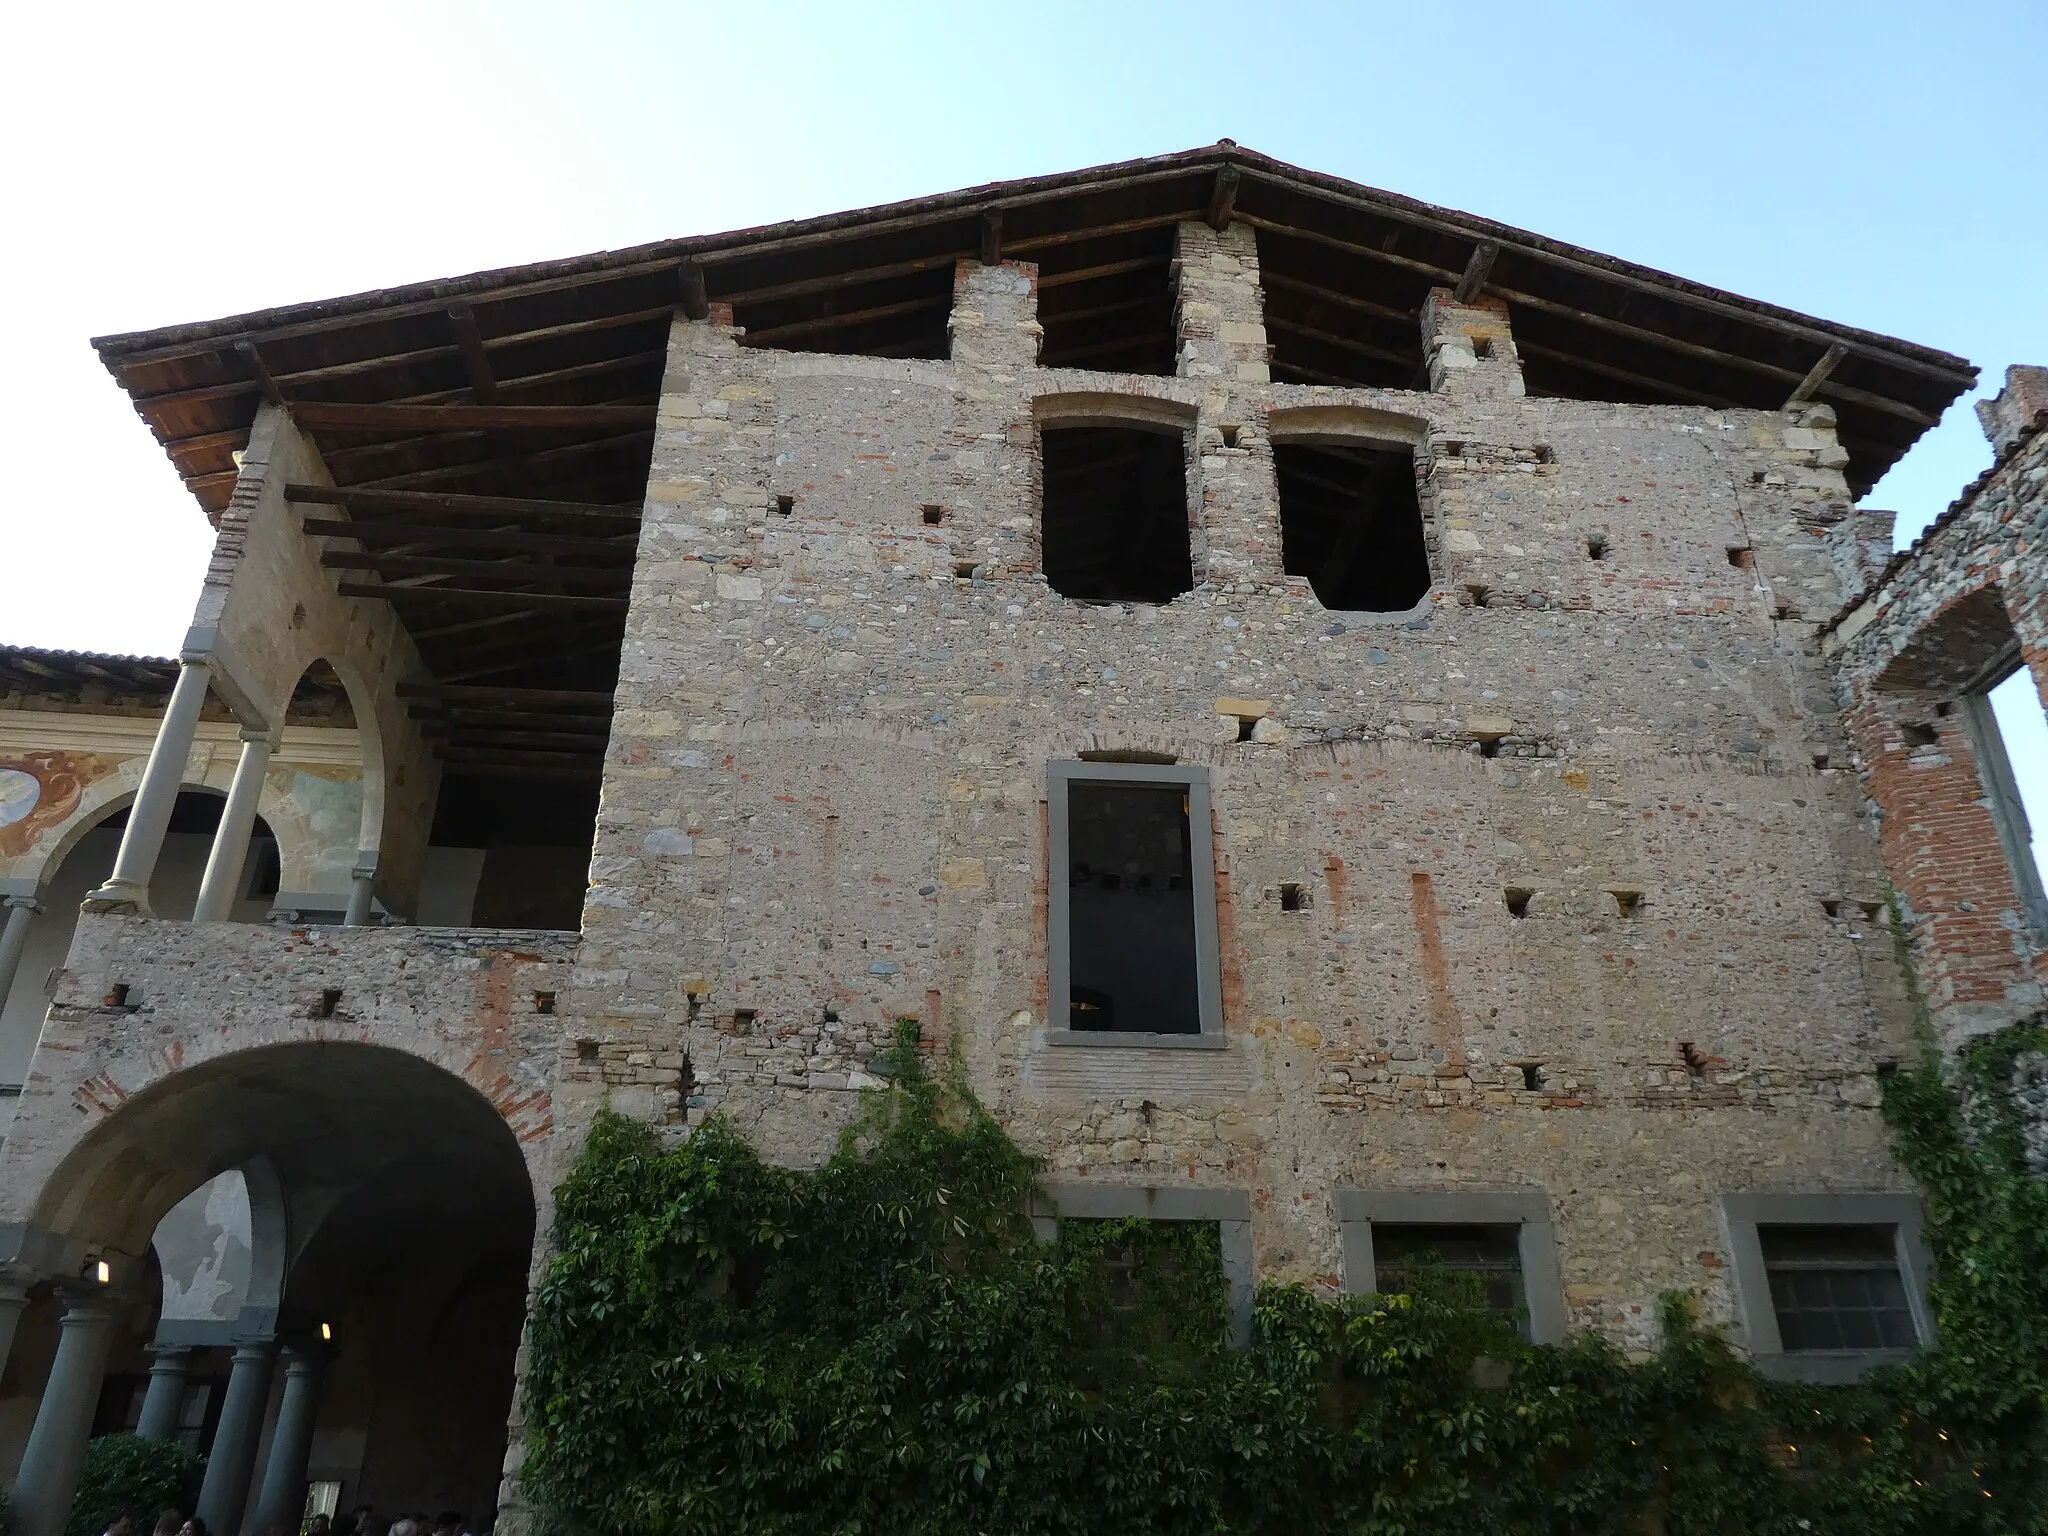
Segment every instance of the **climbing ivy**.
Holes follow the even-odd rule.
[[[1262,1286],[1251,1347],[1233,1349],[1213,1226],[1067,1221],[1050,1245],[1030,1225],[1035,1168],[967,1094],[919,1066],[912,1027],[882,1067],[893,1075],[828,1163],[808,1173],[772,1167],[718,1118],[675,1146],[627,1119],[605,1114],[558,1197],[554,1247],[532,1323],[525,1489],[557,1528],[637,1536],[751,1533],[924,1536],[1219,1532],[1420,1536],[1424,1533],[2048,1532],[2048,1217],[2042,1185],[2023,1177],[2019,1125],[1999,1076],[2032,1036],[1987,1041],[1966,1062],[1961,1097],[1931,1063],[1888,1076],[1884,1110],[1900,1153],[1926,1190],[1938,1263],[1941,1344],[1851,1387],[1818,1388],[1763,1380],[1674,1294],[1663,1300],[1664,1347],[1640,1363],[1590,1334],[1564,1347],[1531,1347],[1441,1273],[1406,1295],[1325,1299],[1299,1286]]]

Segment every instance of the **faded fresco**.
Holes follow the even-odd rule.
[[[28,852],[46,830],[63,822],[76,810],[86,787],[118,770],[125,758],[58,750],[12,753],[0,762],[0,857],[18,857]]]
[[[152,1237],[162,1276],[162,1318],[169,1321],[232,1322],[240,1314],[249,1290],[252,1259],[251,1213],[246,1181],[239,1169],[229,1169],[192,1192],[161,1219]]]

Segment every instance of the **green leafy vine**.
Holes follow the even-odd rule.
[[[625,1536],[1027,1533],[1551,1533],[2048,1532],[2048,1215],[2042,1183],[2025,1177],[2021,1125],[2006,1088],[2014,1056],[2048,1044],[2039,1031],[2011,1031],[1969,1054],[1961,1095],[1931,1060],[1886,1077],[1884,1111],[1900,1155],[1926,1191],[1938,1268],[1939,1344],[1852,1387],[1802,1387],[1763,1379],[1674,1293],[1663,1300],[1664,1348],[1640,1364],[1592,1335],[1562,1347],[1531,1347],[1442,1275],[1398,1296],[1323,1298],[1298,1285],[1261,1288],[1252,1345],[1233,1349],[1212,1227],[1070,1221],[1046,1244],[1028,1218],[1036,1170],[970,1096],[921,1067],[911,1030],[885,1065],[891,1076],[828,1164],[803,1173],[769,1166],[721,1119],[672,1146],[644,1126],[605,1114],[558,1197],[554,1250],[532,1321],[525,1489],[555,1527]]]

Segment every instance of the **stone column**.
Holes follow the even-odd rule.
[[[344,926],[362,926],[368,923],[373,911],[375,878],[377,866],[377,850],[359,850],[351,872],[352,878],[351,892],[344,917]]]
[[[179,676],[158,732],[108,881],[85,898],[88,909],[148,912],[148,890],[178,794],[210,682],[210,665],[205,659],[189,658],[182,661]]]
[[[238,1340],[221,1412],[198,1501],[198,1512],[210,1530],[224,1536],[240,1531],[267,1405],[276,1345],[271,1337]]]
[[[295,1346],[287,1350],[285,1383],[255,1511],[245,1528],[245,1536],[261,1536],[274,1525],[292,1533],[298,1530],[304,1505],[309,1460],[324,1361],[319,1346]]]
[[[24,1280],[0,1274],[0,1375],[4,1375],[19,1318],[27,1303],[28,1286]]]
[[[152,1344],[150,1348],[152,1359],[148,1384],[135,1433],[140,1436],[168,1438],[176,1433],[188,1378],[193,1350],[187,1347]]]
[[[101,1388],[117,1308],[114,1299],[100,1290],[72,1295],[63,1316],[59,1344],[22,1459],[13,1494],[15,1536],[63,1536]]]
[[[250,839],[273,746],[269,732],[245,729],[241,734],[241,753],[215,836],[192,916],[195,922],[229,921],[241,885]]]
[[[40,904],[31,897],[15,895],[0,900],[0,906],[6,909],[5,927],[0,929],[0,1010],[3,1010],[18,972],[33,917],[42,910]]]

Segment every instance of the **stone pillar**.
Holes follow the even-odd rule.
[[[27,1303],[28,1284],[22,1279],[0,1274],[0,1375],[4,1375],[11,1352],[11,1347],[20,1316]]]
[[[1285,590],[1279,511],[1263,401],[1249,392],[1269,383],[1263,289],[1254,230],[1234,223],[1220,232],[1200,221],[1177,225],[1176,371],[1203,388],[1196,430],[1196,450],[1204,501],[1195,550],[1197,577],[1224,591]],[[1223,517],[1223,508],[1238,509],[1235,516]]]
[[[241,1528],[267,1405],[276,1345],[274,1339],[266,1337],[238,1340],[212,1449],[205,1470],[197,1511],[211,1531],[227,1536]]]
[[[135,1433],[140,1436],[169,1438],[176,1432],[185,1393],[193,1350],[183,1346],[151,1345],[150,1350],[152,1357],[148,1384]]]
[[[148,889],[178,795],[210,681],[210,665],[205,659],[185,658],[136,794],[111,875],[105,885],[88,894],[85,905],[91,910],[148,911]]]
[[[58,1348],[25,1449],[13,1494],[15,1536],[63,1536],[100,1393],[117,1308],[114,1299],[99,1290],[72,1295],[63,1316]]]
[[[268,732],[245,729],[241,734],[241,753],[215,836],[193,914],[194,922],[214,922],[230,920],[241,885],[250,839],[274,742]]]
[[[1510,327],[1506,301],[1482,296],[1460,302],[1448,288],[1433,288],[1421,312],[1422,337],[1431,391],[1484,398],[1520,397],[1525,394],[1523,375]]]
[[[3,1010],[18,972],[32,919],[42,910],[40,904],[31,897],[15,895],[0,901],[0,906],[6,909],[5,927],[0,927],[0,1010]]]
[[[245,1527],[244,1536],[261,1536],[275,1524],[289,1533],[298,1531],[304,1503],[309,1459],[324,1361],[318,1345],[292,1347],[286,1351],[286,1379],[254,1514]]]

